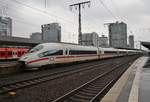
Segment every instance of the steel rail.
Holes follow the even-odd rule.
[[[49,81],[52,80],[59,78],[60,78],[70,75],[80,72],[83,72],[89,70],[93,70],[97,68],[99,66],[106,66],[110,64],[113,64],[113,62],[108,62],[110,63],[106,62],[108,63],[93,64],[95,65],[92,64],[91,66],[87,65],[89,66],[85,65],[79,67],[82,68],[80,67],[85,67],[87,68],[68,70],[58,72],[52,73],[48,75],[43,76],[35,78],[24,80],[12,83],[7,84],[0,86],[0,94],[2,94],[12,91],[19,89],[24,88],[28,86],[39,84],[43,82]]]
[[[98,96],[100,96],[103,92],[104,89],[105,91],[108,87],[109,86],[113,84],[111,83],[115,81],[114,80],[113,78],[110,83],[109,83],[99,92],[93,97],[90,99],[88,98],[92,95],[91,94],[90,91],[88,94],[88,92],[86,93],[82,91],[82,90],[86,91],[84,90],[88,88],[86,87],[90,88],[89,86],[98,80],[106,76],[110,73],[118,69],[122,66],[127,64],[131,61],[129,60],[130,61],[126,61],[122,63],[121,63],[118,65],[117,65],[110,70],[98,76],[84,84],[71,91],[64,95],[60,97],[53,101],[54,102],[73,102],[71,101],[76,102],[87,102],[87,100],[91,100],[88,102],[97,102],[94,100],[96,100]],[[89,97],[77,96],[79,95],[75,93],[85,94],[89,96]],[[82,98],[88,99],[86,100],[82,100]],[[95,91],[91,92],[94,93],[94,92]],[[76,97],[75,99],[73,98]]]

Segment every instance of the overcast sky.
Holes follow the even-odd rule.
[[[62,41],[70,42],[74,42],[77,43],[78,31],[78,13],[77,11],[74,7],[71,12],[70,8],[69,10],[69,5],[75,3],[83,1],[88,1],[86,0],[47,0],[47,4],[45,8],[45,0],[0,0],[0,15],[12,17],[13,21],[13,36],[25,37],[29,37],[30,36],[32,32],[40,32],[41,30],[41,25],[44,24],[56,22],[60,23],[62,27]],[[136,41],[150,41],[150,5],[150,0],[102,0],[105,6],[105,7],[101,4],[100,0],[91,0],[91,4],[90,9],[86,4],[83,10],[82,8],[82,32],[96,32],[100,35],[104,34],[104,35],[108,36],[107,26],[104,26],[105,23],[110,23],[118,21],[122,21],[128,24],[128,35],[134,35]]]

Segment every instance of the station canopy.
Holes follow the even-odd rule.
[[[150,42],[141,42],[142,45],[150,50]]]

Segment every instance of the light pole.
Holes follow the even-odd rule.
[[[82,34],[81,21],[81,7],[83,7],[84,8],[86,3],[87,5],[88,3],[88,7],[90,7],[90,2],[92,1],[85,1],[87,2],[74,3],[76,4],[69,5],[72,11],[72,7],[75,7],[76,10],[78,7],[78,12],[79,12],[78,16],[79,16],[78,22],[79,22],[78,34],[79,34],[78,42],[81,46],[82,42]]]

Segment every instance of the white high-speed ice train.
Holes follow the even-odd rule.
[[[44,44],[40,44],[31,49],[28,53],[22,56],[19,60],[19,61],[23,67],[24,66],[26,69],[35,68],[39,68],[46,65],[62,63],[66,63],[80,61],[93,60],[106,58],[113,57],[123,56],[137,54],[141,53],[140,51],[134,50],[117,49],[113,48],[105,48],[89,46],[82,46],[74,44],[60,43],[42,43]]]

